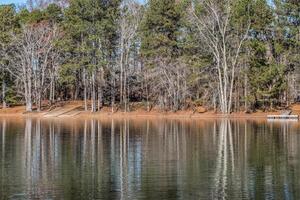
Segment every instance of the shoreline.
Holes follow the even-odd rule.
[[[158,109],[154,109],[149,112],[141,107],[133,107],[133,110],[129,112],[124,112],[120,110],[116,110],[113,114],[110,107],[103,107],[100,111],[93,113],[89,111],[83,111],[83,102],[79,101],[74,101],[72,102],[68,102],[61,106],[57,106],[52,109],[45,107],[43,111],[39,112],[34,111],[27,113],[25,111],[25,106],[16,106],[3,109],[0,108],[0,117],[35,117],[49,119],[53,118],[60,119],[69,119],[92,118],[152,118],[189,119],[222,119],[226,118],[231,119],[267,119],[267,115],[276,115],[280,114],[282,110],[278,110],[271,112],[266,112],[259,110],[255,112],[251,113],[239,112],[235,112],[228,114],[216,113],[212,111],[208,111],[203,107],[199,107],[195,110],[181,110],[176,112],[168,111],[162,111]],[[300,115],[300,104],[294,104],[289,109],[293,112],[291,114]]]
[[[194,113],[190,111],[166,112],[151,111],[149,112],[145,111],[141,111],[123,112],[119,111],[112,113],[107,111],[103,111],[92,113],[88,111],[83,111],[73,116],[69,116],[64,114],[57,116],[47,116],[47,111],[26,113],[21,111],[22,110],[15,112],[8,109],[4,110],[6,111],[0,109],[0,117],[35,117],[49,119],[57,118],[58,119],[69,119],[92,118],[159,118],[186,119],[221,119],[225,118],[232,119],[255,119],[257,118],[262,119],[267,118],[267,115],[278,114],[281,112],[262,112],[248,113],[250,114],[240,112],[236,113],[228,114],[215,113],[210,111],[203,113]]]

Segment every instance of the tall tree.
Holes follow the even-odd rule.
[[[0,95],[2,100],[2,108],[5,108],[8,100],[12,101],[14,96],[16,96],[16,94],[11,92],[12,90],[12,82],[13,82],[10,75],[9,74],[5,69],[7,67],[8,61],[8,55],[7,53],[12,40],[11,32],[15,30],[18,26],[18,21],[16,15],[15,7],[12,5],[5,5],[1,6],[0,4],[0,59],[0,69],[1,73],[0,78],[2,91]],[[9,92],[9,95],[6,94]]]
[[[273,10],[274,8],[274,20],[273,35],[272,54],[273,52],[274,62],[278,65],[283,65],[286,71],[285,77],[285,81],[287,85],[286,89],[283,94],[281,99],[289,105],[289,102],[296,98],[298,94],[299,88],[295,87],[299,83],[295,82],[299,76],[299,63],[300,38],[300,14],[299,16],[300,8],[300,2],[293,0],[275,0]]]
[[[119,20],[119,55],[120,77],[120,104],[124,106],[125,113],[128,109],[128,101],[129,91],[128,82],[129,64],[130,54],[135,41],[137,36],[137,32],[140,22],[142,14],[141,10],[141,6],[133,0],[126,0],[122,2],[121,9],[121,16]]]
[[[180,20],[181,16],[178,8],[179,4],[177,4],[175,0],[150,0],[141,26],[141,39],[142,37],[141,51],[144,62],[147,68],[148,77],[151,78],[146,82],[152,82],[154,85],[146,87],[154,89],[152,93],[163,109],[169,108],[173,110],[179,109],[179,96],[181,92],[179,89],[180,85],[184,83],[181,69],[180,62],[176,59],[179,57],[180,51],[178,44],[180,25]]]
[[[99,110],[102,104],[103,88],[103,81],[96,77],[104,77],[103,72],[104,72],[103,68],[110,70],[114,64],[116,57],[115,55],[117,42],[117,21],[119,5],[119,1],[116,0],[112,1],[104,1],[88,0],[82,1],[76,0],[72,0],[69,7],[66,12],[65,29],[67,33],[66,42],[68,47],[67,51],[69,52],[68,57],[64,66],[65,69],[69,68],[71,70],[63,70],[64,72],[68,72],[73,69],[78,69],[81,74],[82,80],[83,94],[85,101],[85,110],[89,109],[87,101],[89,95],[91,99],[91,111],[95,112],[97,107]],[[96,105],[97,95],[98,97],[98,107]],[[113,91],[114,87],[110,90]]]
[[[48,22],[41,22],[37,24],[27,24],[22,26],[20,34],[15,34],[13,41],[11,54],[12,54],[8,67],[6,68],[15,78],[23,83],[23,93],[25,98],[26,104],[26,111],[32,111],[33,101],[36,103],[37,109],[39,112],[41,108],[42,97],[45,91],[47,75],[49,67],[53,67],[50,63],[51,54],[54,47],[54,40],[58,38],[58,34],[59,32],[57,28],[49,25]]]
[[[212,0],[205,0],[203,1],[197,0],[192,2],[190,11],[192,23],[193,21],[197,27],[199,35],[202,39],[203,44],[205,44],[213,57],[213,66],[215,68],[218,86],[218,96],[221,113],[229,114],[232,110],[232,104],[234,89],[234,83],[235,83],[238,64],[243,44],[247,38],[250,25],[249,7],[251,1],[246,0],[244,1],[238,1],[228,0],[224,1]]]

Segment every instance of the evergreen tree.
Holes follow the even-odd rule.
[[[8,58],[9,46],[12,41],[12,39],[11,32],[15,30],[18,26],[18,22],[14,5],[5,5],[1,6],[0,4],[0,72],[1,70],[0,77],[2,91],[0,95],[2,100],[2,105],[5,109],[7,103],[15,103],[17,99],[16,100],[17,95],[13,88],[13,79],[10,75],[5,69],[7,66],[8,62]]]
[[[178,110],[183,100],[186,96],[186,91],[182,91],[178,90],[181,84],[186,84],[186,77],[178,78],[180,74],[187,74],[181,70],[181,64],[178,58],[180,54],[179,45],[180,20],[181,20],[179,5],[175,0],[150,0],[148,3],[144,18],[141,25],[141,52],[143,60],[147,67],[148,73],[147,77],[150,79],[146,81],[156,84],[156,88],[159,92],[150,91],[153,94],[147,94],[147,99],[152,95],[154,99],[157,99],[161,108],[166,109]],[[159,84],[161,82],[161,78],[167,82]],[[150,89],[149,84],[146,90]],[[156,75],[161,73],[161,77]],[[173,79],[176,75],[178,79]]]
[[[250,67],[248,73],[251,91],[249,97],[254,103],[254,107],[267,106],[271,106],[282,101],[289,102],[289,98],[294,98],[287,95],[291,93],[288,84],[289,79],[295,79],[290,75],[294,76],[295,74],[294,70],[296,69],[298,57],[299,42],[297,38],[299,22],[299,15],[297,17],[297,10],[299,14],[299,4],[297,1],[274,1],[274,6],[270,7],[265,1],[257,1],[254,11],[255,14],[252,19],[253,21],[253,28],[251,32],[251,39],[249,43],[251,54],[249,58],[250,60]]]
[[[151,59],[160,57],[163,58],[173,58],[179,55],[178,42],[177,44],[178,38],[180,15],[176,9],[176,0],[149,0],[148,7],[141,25],[141,35],[142,39],[141,52],[144,58]]]
[[[67,61],[61,71],[62,79],[62,83],[67,83],[74,86],[74,81],[78,82],[78,79],[82,79],[82,86],[84,90],[84,99],[87,100],[88,96],[87,88],[90,81],[91,82],[90,89],[91,87],[92,112],[96,111],[96,96],[100,99],[102,94],[102,85],[96,95],[96,88],[100,83],[96,83],[96,79],[98,75],[104,71],[100,70],[108,65],[112,66],[115,55],[116,41],[117,33],[116,20],[118,13],[119,1],[116,0],[112,1],[104,1],[88,0],[82,1],[76,0],[72,0],[69,7],[66,12],[66,19],[64,25],[67,35],[64,41],[65,45],[63,45],[68,55]],[[87,111],[87,101],[85,101],[85,108]],[[76,94],[78,87],[74,88]],[[101,107],[99,104],[97,108]]]

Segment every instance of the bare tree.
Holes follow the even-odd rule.
[[[124,106],[125,113],[128,109],[128,95],[129,90],[128,86],[129,60],[131,47],[137,34],[137,30],[141,19],[141,6],[133,0],[124,0],[121,6],[122,11],[121,16],[119,22],[120,46],[119,67],[120,65],[120,104]]]
[[[10,54],[13,55],[8,59],[10,63],[6,68],[10,73],[23,83],[23,94],[25,98],[26,104],[26,111],[32,111],[33,99],[35,102],[39,112],[41,108],[42,95],[44,94],[46,86],[46,81],[49,77],[48,78],[49,73],[56,65],[54,60],[50,61],[50,59],[55,59],[52,55],[54,47],[54,42],[58,37],[59,32],[57,26],[51,26],[46,22],[42,22],[37,24],[23,26],[22,29],[21,34],[14,34],[13,37],[14,39]]]
[[[231,22],[231,19],[233,15],[233,0],[226,0],[221,3],[215,0],[197,0],[196,2],[201,5],[203,10],[199,13],[195,8],[195,4],[191,6],[190,15],[190,19],[196,26],[202,42],[206,44],[214,59],[214,66],[216,69],[216,74],[218,78],[218,98],[221,112],[228,114],[231,112],[234,86],[239,58],[242,46],[247,37],[250,26],[250,21],[248,21],[246,26],[244,26],[243,30],[235,30]]]
[[[179,58],[170,62],[170,59],[157,58],[155,62],[160,67],[156,67],[149,70],[149,79],[151,80],[150,89],[151,87],[152,98],[156,99],[156,100],[162,109],[169,109],[173,111],[179,110],[185,103],[186,99],[189,95],[189,90],[187,82],[190,73],[189,69]]]

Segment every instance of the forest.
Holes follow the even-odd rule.
[[[130,0],[28,0],[25,5],[0,5],[0,76],[1,92],[0,97],[2,108],[17,105],[26,105],[26,111],[40,111],[61,101],[82,101],[85,111],[98,112],[105,106],[110,107],[112,112],[119,110],[128,112],[138,105],[143,106],[145,110],[150,111],[155,107],[165,111],[176,111],[195,108],[201,106],[207,109],[226,114],[234,112],[253,112],[259,109],[264,111],[287,107],[299,100],[300,82],[300,0],[149,0],[145,2]]]

